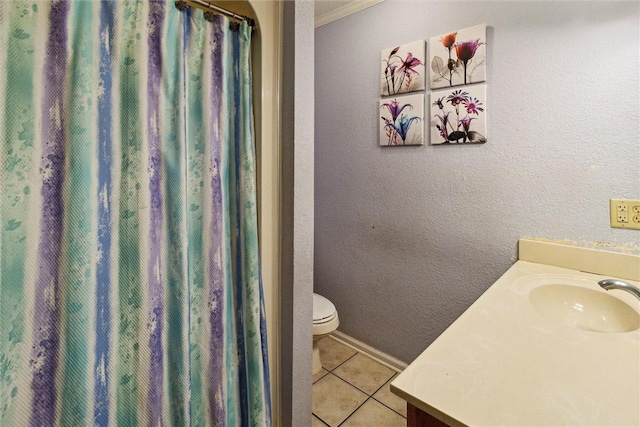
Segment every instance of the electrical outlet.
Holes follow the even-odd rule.
[[[611,227],[615,228],[636,229],[640,230],[640,200],[624,199],[610,199],[610,217]]]
[[[616,205],[617,222],[622,223],[627,223],[628,221],[628,210],[626,205],[619,202],[617,202]]]
[[[627,212],[627,205],[621,205],[619,201],[616,204],[616,217],[618,222],[629,222],[629,215]]]

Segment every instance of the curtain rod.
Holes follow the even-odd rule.
[[[255,22],[252,18],[242,15],[237,14],[228,10],[210,3],[204,0],[179,0],[175,2],[176,7],[181,11],[185,10],[186,8],[190,6],[207,11],[215,11],[225,15],[233,19],[240,21],[245,21],[250,27],[255,28]]]

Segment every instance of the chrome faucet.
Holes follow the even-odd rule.
[[[617,289],[627,291],[635,296],[640,300],[640,288],[637,287],[631,284],[621,280],[610,279],[606,279],[598,282],[601,287],[606,290]]]

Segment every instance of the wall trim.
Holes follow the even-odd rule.
[[[315,29],[321,26],[355,13],[382,2],[386,0],[356,0],[352,2],[334,10],[315,17]]]
[[[331,337],[343,344],[366,355],[367,356],[389,368],[397,372],[401,372],[407,368],[408,364],[396,358],[374,348],[369,345],[358,340],[338,330],[337,330],[331,334]]]

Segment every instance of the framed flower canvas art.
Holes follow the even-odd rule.
[[[430,121],[431,135],[431,145],[448,144],[479,144],[487,142],[486,109],[486,91],[487,85],[475,85],[458,88],[435,91],[431,93]]]
[[[425,82],[426,75],[425,64],[425,44],[424,40],[417,41],[383,50],[381,54],[381,65],[380,92],[382,96],[394,95],[424,90],[426,85]]]
[[[430,38],[430,88],[433,89],[478,83],[486,81],[486,24],[475,26]]]
[[[381,100],[379,109],[380,113],[380,146],[398,146],[423,145],[424,141],[424,94],[414,94],[395,97]]]

